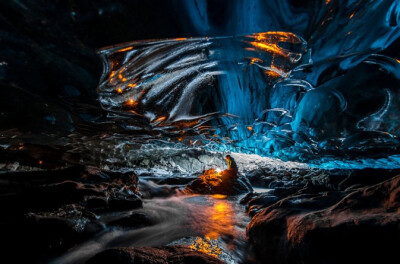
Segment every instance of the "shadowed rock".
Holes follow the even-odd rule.
[[[352,262],[357,263],[384,263],[397,257],[396,248],[400,242],[400,216],[399,212],[400,198],[400,175],[375,185],[358,189],[352,192],[328,192],[320,194],[294,194],[268,207],[261,212],[255,215],[248,227],[247,232],[250,242],[253,246],[258,258],[265,263],[324,263]]]
[[[204,264],[212,263],[216,264],[225,263],[212,256],[191,249],[185,246],[167,246],[166,247],[162,247],[122,248],[118,248],[106,250],[94,256],[94,257],[87,261],[87,264],[104,264],[108,263],[121,264],[132,264],[136,263],[157,264]]]

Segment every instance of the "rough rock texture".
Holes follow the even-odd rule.
[[[0,220],[0,229],[7,253],[14,252],[23,242],[30,246],[25,249],[25,254],[14,255],[15,260],[20,258],[24,259],[29,257],[29,262],[33,263],[46,261],[53,257],[62,253],[73,246],[86,240],[104,230],[106,223],[99,221],[98,214],[117,211],[131,210],[143,206],[138,190],[138,178],[132,171],[122,172],[105,171],[93,167],[75,166],[69,168],[45,171],[10,172],[0,174],[0,205],[2,209]],[[132,214],[130,218],[130,228],[143,223],[147,225],[151,224],[145,217]],[[127,221],[116,219],[110,226],[128,227]]]
[[[223,181],[219,184],[215,186],[210,184],[205,183],[202,179],[197,179],[192,182],[186,186],[185,193],[207,194],[217,194],[232,195],[236,195],[250,192],[253,190],[250,184],[247,179],[248,178],[243,177],[239,177],[238,179],[230,181]]]
[[[297,192],[264,209],[254,216],[247,229],[249,240],[258,258],[265,263],[381,263],[389,263],[389,260],[397,258],[397,249],[400,242],[400,175],[378,184],[347,191],[334,191],[318,193],[310,193],[305,190]]]
[[[166,247],[157,247],[127,248],[118,248],[106,250],[94,256],[94,257],[87,261],[87,264],[100,264],[104,263],[127,264],[141,263],[152,264],[192,264],[225,263],[212,256],[191,249],[185,246],[168,246]]]

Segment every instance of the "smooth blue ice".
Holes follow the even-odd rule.
[[[398,167],[400,124],[400,54],[397,49],[399,41],[400,1],[394,1],[327,1],[318,1],[312,4],[300,1],[296,6],[290,0],[264,1],[226,1],[229,12],[224,14],[222,22],[211,15],[212,2],[197,0],[189,0],[184,3],[187,14],[192,18],[189,27],[197,29],[199,35],[223,36],[230,35],[234,37],[180,39],[132,43],[104,49],[100,52],[104,61],[104,72],[99,88],[100,101],[111,117],[120,120],[126,129],[146,140],[180,141],[188,145],[200,145],[213,150],[229,150],[277,157],[282,159],[303,161],[326,167],[381,167]],[[254,33],[271,31],[266,39]]]

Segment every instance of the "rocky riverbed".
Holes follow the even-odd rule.
[[[309,169],[268,170],[262,167],[249,170],[242,174],[243,179],[250,182],[256,191],[245,190],[223,195],[204,193],[188,194],[183,191],[198,177],[179,174],[171,176],[143,175],[138,177],[134,169],[106,170],[88,166],[70,166],[51,170],[41,170],[23,167],[14,171],[4,170],[0,173],[1,193],[0,200],[2,211],[1,224],[3,248],[13,259],[35,263],[110,263],[173,263],[337,263],[346,261],[373,263],[388,261],[396,256],[396,249],[400,243],[400,179],[400,170],[383,170],[377,169],[320,171]]]

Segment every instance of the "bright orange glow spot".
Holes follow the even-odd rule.
[[[396,63],[400,63],[400,59],[394,59],[398,62]]]
[[[228,196],[226,195],[219,194],[216,194],[212,195],[213,198],[218,199],[224,199]]]
[[[173,40],[180,41],[187,40],[187,38],[176,38]]]
[[[288,56],[284,51],[275,44],[271,44],[260,42],[249,42],[255,47],[261,49],[265,51],[273,52],[286,57],[287,56]]]
[[[207,238],[205,239],[198,237],[190,246],[191,249],[194,250],[216,257],[218,257],[222,252],[221,248],[218,246],[217,241],[212,241],[211,239]]]
[[[261,59],[257,58],[251,58],[250,63],[250,64],[254,64],[254,63],[258,62],[262,63],[263,61]]]
[[[208,169],[210,170],[206,170],[200,177],[201,180],[205,183],[209,185],[216,186],[220,185],[222,181],[221,177],[221,173],[216,170],[212,169]]]
[[[275,78],[281,77],[281,75],[275,71],[271,70],[266,70],[265,73],[269,76]]]
[[[132,45],[131,47],[129,47],[118,50],[118,52],[123,52],[128,51],[133,49]]]
[[[120,94],[123,92],[121,88],[117,88],[116,92]]]
[[[269,31],[271,32],[256,33],[249,36],[249,37],[253,37],[258,41],[264,41],[268,40],[270,42],[276,42],[274,43],[285,41],[296,43],[301,43],[301,40],[294,34],[289,32],[275,31]]]
[[[40,159],[38,163],[40,164],[38,165],[40,165],[44,164],[43,163],[42,159],[41,161]]]
[[[126,105],[132,107],[136,106],[138,103],[133,99],[128,99],[130,100],[126,101]]]
[[[332,0],[326,0],[326,5],[328,5],[331,1]]]
[[[137,84],[131,83],[126,86],[133,88],[137,86]]]
[[[252,132],[253,132],[253,128],[251,126],[247,126],[247,129]]]
[[[354,11],[350,16],[349,18],[352,19],[354,17],[355,13]]]
[[[166,120],[166,117],[164,116],[162,116],[158,118],[153,121],[153,123],[162,122]]]
[[[114,77],[116,73],[116,71],[111,71],[110,76],[110,78]]]

